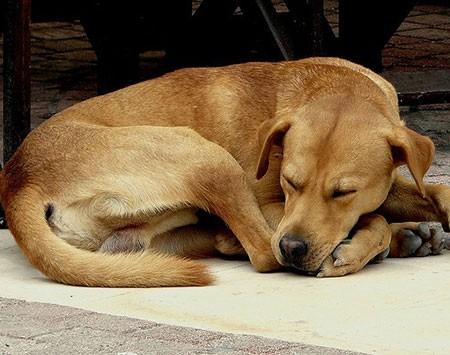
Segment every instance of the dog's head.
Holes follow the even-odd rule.
[[[345,97],[327,97],[306,106],[281,118],[266,122],[260,128],[261,149],[257,173],[258,179],[265,175],[268,168],[270,152],[275,144],[281,146],[283,151],[280,174],[280,181],[285,197],[285,210],[284,215],[272,239],[272,249],[280,264],[295,267],[306,272],[316,272],[341,241],[347,237],[361,216],[375,210],[384,202],[392,185],[395,167],[407,165],[421,193],[425,194],[422,180],[432,161],[434,154],[434,146],[430,139],[418,134],[396,121],[392,120],[371,104],[360,99]]]

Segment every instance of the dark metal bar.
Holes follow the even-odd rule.
[[[314,55],[321,55],[325,54],[324,37],[324,0],[308,0],[308,4],[311,9],[311,39],[312,51]]]
[[[3,128],[3,142],[4,146],[3,161],[6,163],[10,158],[26,136],[30,130],[30,30],[31,0],[7,0],[6,5],[5,18],[4,47],[4,77]]]
[[[296,29],[295,34],[295,40],[296,53],[301,57],[327,55],[336,55],[338,46],[337,39],[324,14],[323,4],[323,0],[284,0],[289,10],[291,16],[294,20]]]
[[[192,0],[179,0],[174,3],[168,1],[163,4],[163,8],[165,13],[170,16],[166,22],[163,31],[167,33],[166,58],[166,70],[174,70],[187,64],[190,50],[189,46],[191,37],[190,35],[192,15]]]
[[[98,93],[102,94],[122,88],[138,81],[139,67],[139,55],[137,43],[137,26],[139,13],[133,11],[134,7],[124,7],[120,2],[103,0],[98,0],[94,1],[83,1],[81,9],[80,18],[81,22],[90,41],[96,53],[97,59]]]
[[[209,24],[213,24],[217,21],[221,22],[224,21],[228,21],[234,12],[238,5],[238,1],[236,0],[219,1],[215,0],[203,0],[199,7],[195,12],[193,16],[196,21],[204,21]]]
[[[292,41],[283,27],[280,22],[277,14],[271,0],[241,0],[240,3],[241,8],[244,12],[248,12],[260,18],[268,30],[275,44],[282,56],[283,60],[293,60],[295,57]]]
[[[233,15],[238,5],[238,0],[203,0],[193,15],[191,21],[189,30],[184,32],[184,47],[185,55],[183,58],[183,65],[188,66],[222,65],[231,63],[235,58],[235,43],[231,40],[232,20]]]
[[[380,0],[375,2],[371,2],[355,0],[339,0],[339,35],[342,48],[342,56],[368,67],[376,71],[382,71],[381,51],[401,23],[418,0],[399,0],[395,1],[385,0]]]
[[[265,23],[269,30],[280,52],[285,60],[294,60],[294,54],[292,46],[289,42],[287,35],[283,29],[280,25],[278,20],[276,11],[272,5],[271,1],[263,0],[254,0],[257,6]]]

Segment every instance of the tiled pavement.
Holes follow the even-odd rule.
[[[398,29],[383,51],[383,66],[386,71],[417,71],[443,69],[450,69],[450,6],[421,4],[419,0],[419,4],[415,6],[408,16]],[[338,34],[338,0],[325,0],[325,13],[328,20],[334,31]]]
[[[183,327],[170,326],[147,321],[102,314],[75,308],[0,298],[0,321],[9,326],[0,328],[0,354],[14,355],[31,354],[121,354],[125,355],[150,354],[223,354],[236,355],[255,354],[290,355],[299,354],[350,355],[362,353],[264,338],[256,336],[230,334]]]
[[[383,64],[386,70],[405,71],[411,71],[441,69],[450,69],[450,6],[417,5],[400,27],[396,33],[391,39],[383,52]]]

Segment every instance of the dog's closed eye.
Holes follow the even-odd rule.
[[[345,189],[337,189],[333,191],[332,198],[335,199],[346,197],[351,195],[357,192],[357,190],[353,189],[343,190]]]
[[[298,183],[294,182],[292,179],[285,177],[287,176],[282,176],[284,180],[289,187],[294,190],[300,190],[301,188],[301,187]]]

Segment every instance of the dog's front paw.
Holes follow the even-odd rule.
[[[281,269],[281,266],[273,255],[270,249],[270,252],[264,253],[259,254],[252,257],[250,259],[253,266],[257,271],[262,273],[271,272],[277,271]]]
[[[227,230],[228,231],[223,231],[216,234],[215,239],[215,247],[218,252],[224,255],[229,256],[243,256],[247,254],[239,241],[231,231]]]
[[[450,239],[446,237],[441,230],[426,223],[399,223],[397,224],[391,224],[392,236],[390,247],[390,257],[405,257],[416,256],[420,257],[440,254],[444,247],[450,248]]]
[[[342,276],[360,271],[365,265],[365,262],[356,254],[349,241],[344,240],[334,251],[323,263],[317,277],[337,277]]]

